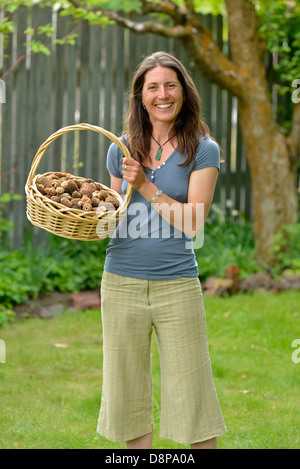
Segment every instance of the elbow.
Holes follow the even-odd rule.
[[[205,208],[203,203],[197,203],[195,207],[190,204],[185,204],[184,216],[183,231],[185,235],[191,238],[196,237],[202,230],[204,226],[205,218]]]

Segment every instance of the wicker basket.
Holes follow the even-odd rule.
[[[37,179],[42,175],[36,175],[36,171],[41,160],[45,152],[54,140],[66,133],[78,130],[92,130],[97,132],[106,136],[120,147],[125,157],[131,157],[127,147],[113,134],[97,126],[83,123],[62,128],[53,134],[41,145],[34,158],[30,172],[26,183],[25,190],[27,198],[27,216],[31,223],[54,234],[65,238],[88,241],[103,239],[111,235],[114,231],[120,219],[124,214],[131,198],[132,188],[129,183],[124,201],[120,195],[108,187],[101,184],[104,189],[119,200],[120,207],[115,211],[110,211],[100,214],[96,212],[86,212],[80,209],[68,208],[61,204],[52,200],[37,190],[36,183]],[[75,180],[83,180],[83,178],[73,176]],[[44,176],[52,173],[45,173]]]

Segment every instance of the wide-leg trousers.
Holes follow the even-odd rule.
[[[103,334],[103,381],[101,405],[97,432],[112,441],[127,441],[148,434],[154,429],[150,346],[152,331],[156,332],[159,349],[161,373],[161,400],[160,437],[185,444],[189,444],[207,440],[225,433],[226,431],[213,379],[207,340],[205,316],[201,286],[198,278],[181,278],[165,280],[147,280],[121,276],[104,271],[101,288],[101,307]]]

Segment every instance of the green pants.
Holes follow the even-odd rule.
[[[206,440],[221,435],[226,431],[213,380],[207,341],[204,305],[199,278],[183,278],[167,280],[148,280],[131,278],[104,272],[101,289],[101,299],[103,334],[103,384],[101,406],[97,432],[112,441],[126,441],[148,434],[154,429],[153,418],[152,385],[150,347],[152,330],[155,329],[159,347],[161,370],[161,404],[160,437],[185,444],[189,444]]]

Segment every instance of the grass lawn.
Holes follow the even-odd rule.
[[[0,328],[0,338],[6,343],[6,363],[0,363],[0,386],[1,392],[0,411],[0,448],[38,449],[77,448],[87,449],[98,448],[125,448],[124,443],[111,443],[97,434],[96,429],[101,397],[102,363],[101,315],[99,309],[81,312],[65,313],[51,320],[31,319],[16,322]],[[208,337],[215,382],[228,431],[225,435],[219,438],[219,448],[279,448],[300,448],[300,412],[299,401],[300,379],[300,365],[292,362],[292,353],[296,350],[291,347],[293,341],[300,338],[300,292],[286,292],[278,294],[267,294],[239,295],[229,298],[205,298]],[[160,375],[157,345],[153,334],[152,350],[155,432],[153,448],[187,448],[189,447],[159,438]]]

